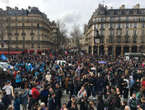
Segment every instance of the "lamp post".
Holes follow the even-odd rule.
[[[95,32],[94,41],[95,47],[97,44],[97,63],[96,67],[97,65],[96,72],[98,72],[98,62],[99,54],[99,50],[100,38],[98,30],[97,31],[96,26],[94,32]]]
[[[41,25],[37,24],[38,32],[38,47],[40,50],[40,26]]]
[[[23,52],[25,49],[25,37],[26,33],[24,31],[24,24],[23,22],[22,28],[22,32],[23,44]]]
[[[10,30],[11,32],[10,27],[11,29],[10,24],[11,26],[10,21],[10,16],[8,14],[7,18],[8,22],[7,20],[8,24],[8,25],[7,29],[8,27],[8,33],[7,31],[8,37],[8,41],[7,39],[8,43],[7,41],[8,47],[8,55],[9,57],[10,45],[10,37],[11,33]]]

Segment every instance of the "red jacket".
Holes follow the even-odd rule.
[[[38,90],[34,87],[33,89],[32,87],[32,98],[37,99],[38,98],[40,94]]]

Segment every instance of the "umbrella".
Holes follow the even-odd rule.
[[[7,58],[3,53],[1,56],[1,60],[5,61],[6,59],[7,61]]]
[[[106,64],[108,62],[104,61],[98,61],[99,64]]]

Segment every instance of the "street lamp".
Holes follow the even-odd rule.
[[[97,68],[96,66],[96,72],[98,72],[98,62],[99,54],[99,50],[100,38],[99,33],[97,28],[95,27],[94,33],[95,31],[94,42],[95,47],[97,44],[97,66],[96,64]]]
[[[98,30],[95,28],[95,32],[94,41],[95,47],[97,44],[97,56],[99,56],[99,50],[100,38]]]
[[[40,50],[40,26],[41,25],[37,24],[38,32],[38,47]]]
[[[8,43],[7,41],[8,47],[8,55],[9,57],[10,45],[10,40],[11,32],[10,27],[11,29],[10,24],[11,26],[10,21],[10,16],[8,14],[7,18],[8,22],[7,20],[8,24],[8,30],[7,35],[8,33],[8,40],[7,38]]]

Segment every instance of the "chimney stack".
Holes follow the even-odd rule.
[[[121,5],[120,9],[125,9],[125,5],[123,5],[125,4]]]
[[[139,9],[140,8],[140,4],[136,4],[134,7],[135,9]]]

